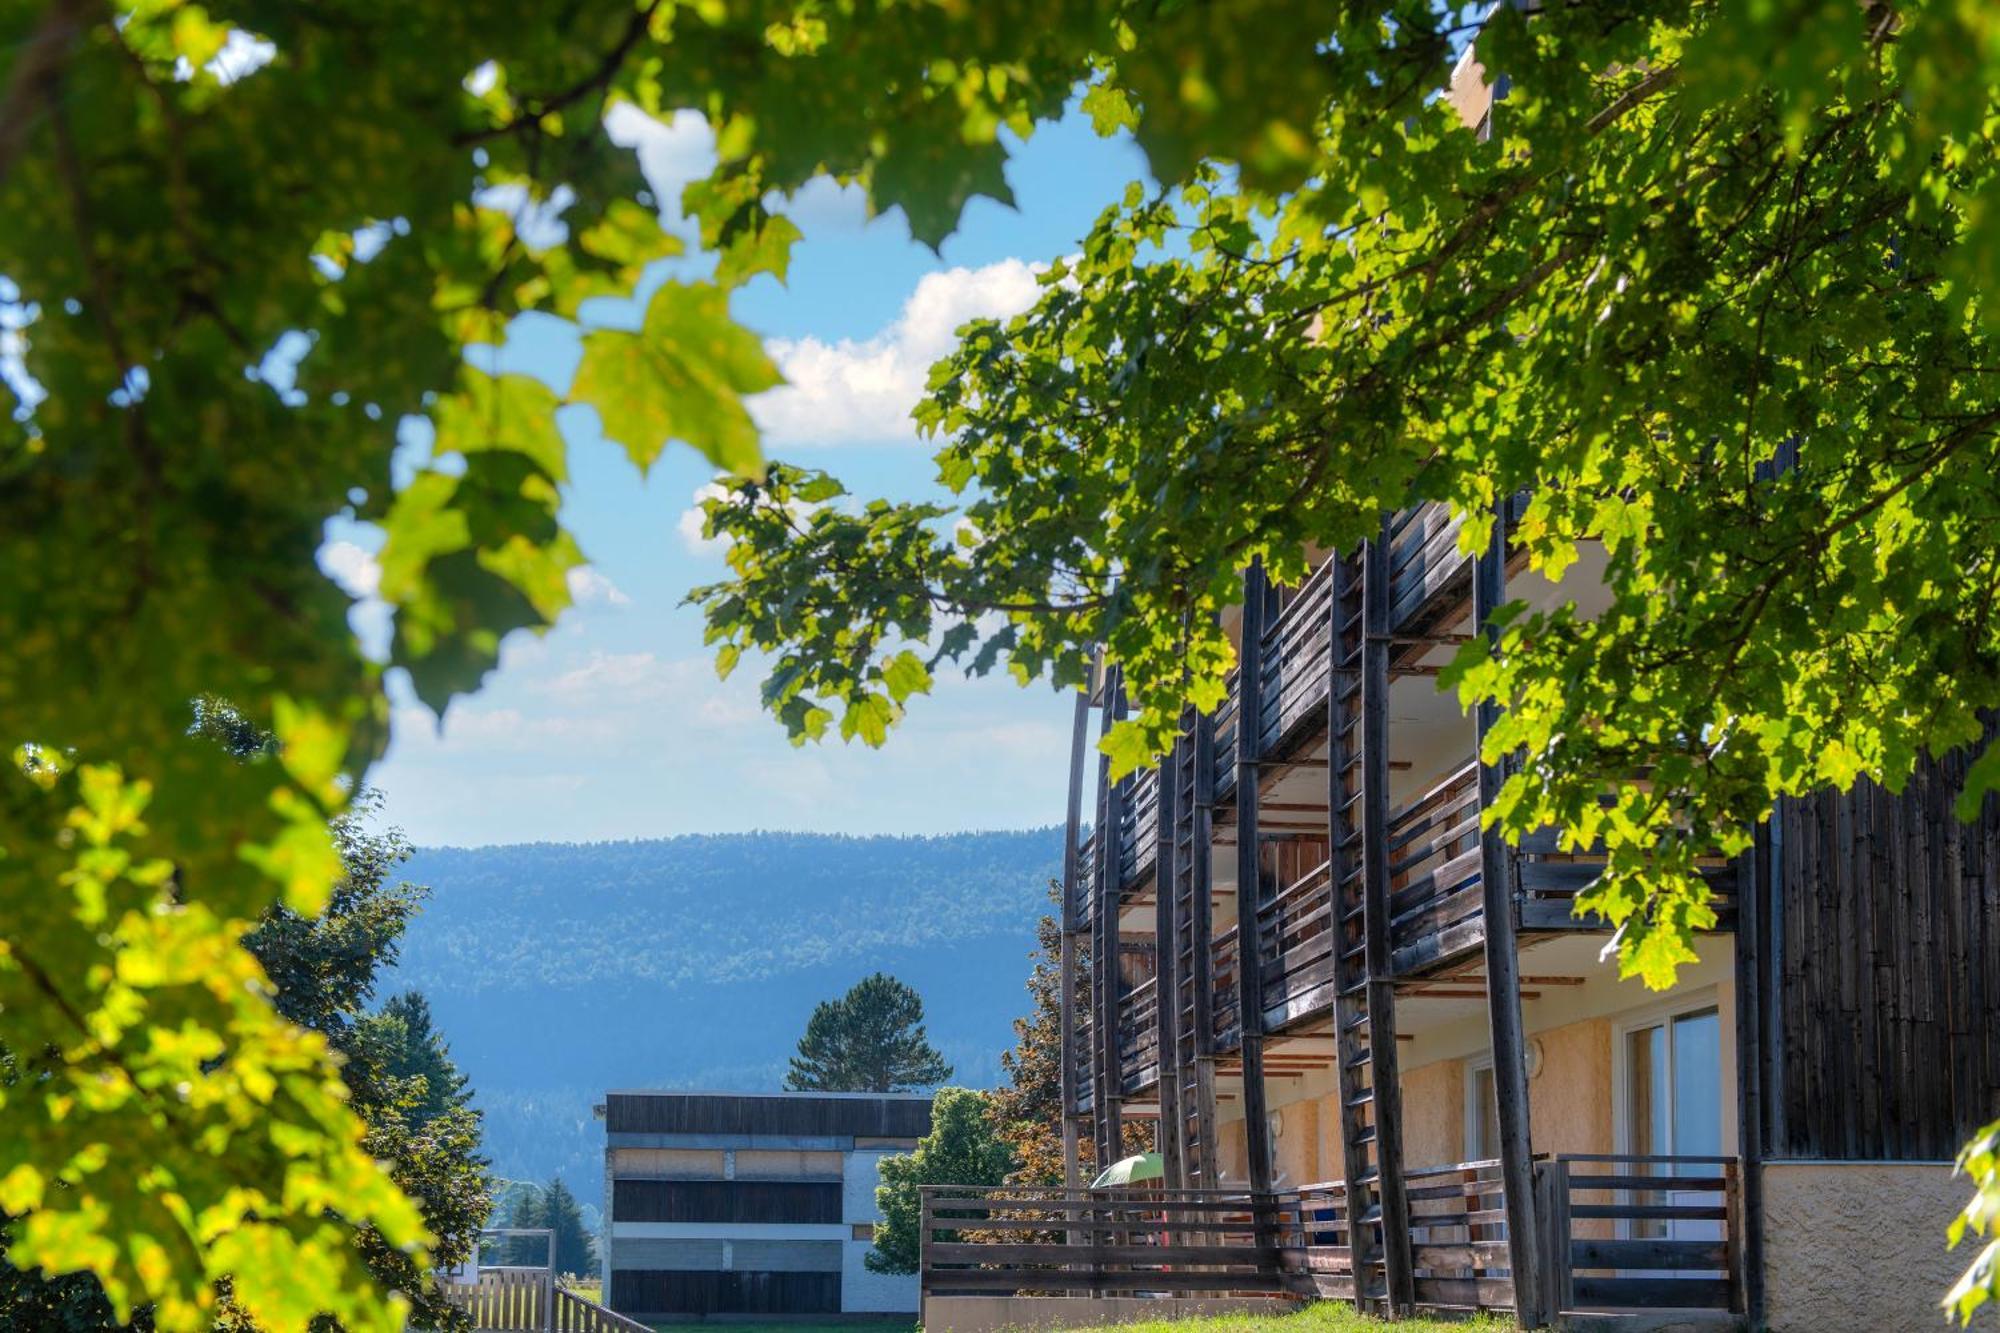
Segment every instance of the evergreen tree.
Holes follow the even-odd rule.
[[[425,1124],[468,1102],[467,1079],[457,1071],[441,1034],[435,1029],[426,997],[419,991],[410,988],[389,999],[367,1022],[381,1043],[386,1072],[392,1077],[412,1081],[417,1100],[412,1113]]]
[[[988,1095],[997,1133],[1014,1151],[1018,1163],[1007,1183],[1026,1186],[1058,1186],[1063,1184],[1060,979],[1061,927],[1056,915],[1043,915],[1037,925],[1037,943],[1027,987],[1033,1005],[1028,1016],[1013,1020],[1017,1043],[1000,1057],[1007,1082]],[[1080,1012],[1087,1012],[1091,1001],[1088,941],[1078,941],[1075,1002]],[[1122,1156],[1152,1149],[1151,1131],[1142,1123],[1127,1121]],[[1079,1135],[1078,1156],[1083,1164],[1095,1161],[1093,1139],[1085,1132]],[[1050,900],[1060,906],[1061,883],[1050,881]]]
[[[554,1176],[541,1192],[541,1225],[553,1229],[555,1236],[555,1266],[557,1274],[588,1275],[596,1272],[598,1265],[595,1240],[586,1225],[578,1202],[560,1176]]]
[[[881,972],[858,982],[844,997],[815,1006],[784,1084],[788,1090],[898,1092],[933,1086],[952,1076],[952,1067],[928,1041],[924,1027],[922,1001],[913,988]]]
[[[931,1130],[910,1154],[883,1158],[876,1198],[884,1220],[876,1229],[874,1244],[863,1260],[868,1271],[901,1275],[917,1272],[920,1258],[920,1186],[994,1187],[1005,1184],[1016,1163],[1012,1149],[997,1131],[989,1096],[973,1089],[940,1088],[933,1103]]]

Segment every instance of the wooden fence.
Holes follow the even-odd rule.
[[[922,1290],[926,1296],[1050,1293],[1124,1295],[1309,1294],[1298,1194],[1257,1195],[1228,1191],[968,1189],[925,1186],[921,1196]]]
[[[609,1309],[577,1293],[555,1284],[546,1268],[497,1267],[481,1269],[476,1283],[444,1285],[446,1300],[467,1314],[478,1333],[651,1333],[650,1327]]]
[[[927,1295],[1067,1294],[1146,1295],[1277,1294],[1352,1300],[1355,1292],[1347,1195],[1339,1181],[1264,1196],[1232,1191],[962,1189],[926,1186],[921,1202],[922,1290]],[[1739,1312],[1743,1309],[1738,1167],[1733,1157],[1570,1155],[1535,1163],[1545,1313],[1662,1308]],[[1405,1172],[1416,1305],[1427,1310],[1511,1310],[1516,1306],[1500,1162],[1478,1161]],[[1362,1277],[1372,1300],[1384,1287],[1379,1263]]]
[[[1737,1161],[1729,1157],[1606,1155],[1565,1155],[1540,1166],[1549,1297],[1559,1311],[1654,1308],[1700,1309],[1738,1312],[1742,1311],[1740,1197]]]

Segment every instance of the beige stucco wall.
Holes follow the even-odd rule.
[[[1329,1172],[1323,1168],[1319,1150],[1320,1122],[1333,1117],[1333,1102],[1302,1098],[1278,1108],[1273,1117],[1278,1134],[1273,1143],[1274,1175],[1280,1188],[1292,1188],[1325,1180]],[[1330,1170],[1331,1175],[1339,1175],[1337,1167]]]
[[[1463,1160],[1465,1101],[1465,1061],[1447,1060],[1404,1071],[1402,1080],[1404,1161],[1413,1167],[1448,1164]]]
[[[1763,1170],[1767,1322],[1774,1333],[1845,1329],[1889,1333],[1942,1328],[1938,1301],[1971,1255],[1947,1250],[1943,1232],[1966,1198],[1963,1182],[1953,1182],[1948,1164],[1773,1162]]]
[[[1537,1032],[1530,1039],[1541,1047],[1540,1066],[1530,1081],[1530,1118],[1534,1152],[1543,1153],[1607,1153],[1613,1151],[1612,1022],[1601,1017]]]

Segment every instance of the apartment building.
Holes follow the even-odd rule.
[[[916,1094],[746,1093],[616,1091],[597,1110],[606,1128],[605,1187],[608,1240],[603,1253],[603,1287],[610,1309],[645,1320],[709,1316],[914,1314],[918,1306],[917,1278],[870,1273],[862,1263],[880,1217],[875,1201],[879,1162],[890,1154],[910,1151],[929,1128],[930,1097]]]

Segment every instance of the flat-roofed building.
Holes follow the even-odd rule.
[[[884,1156],[910,1151],[930,1127],[931,1098],[926,1094],[826,1093],[725,1093],[615,1091],[598,1110],[606,1125],[606,1208],[608,1239],[603,1256],[605,1302],[614,1310],[640,1318],[784,1314],[915,1314],[919,1302],[917,1277],[870,1273],[862,1263],[880,1218],[875,1199],[879,1163]]]

